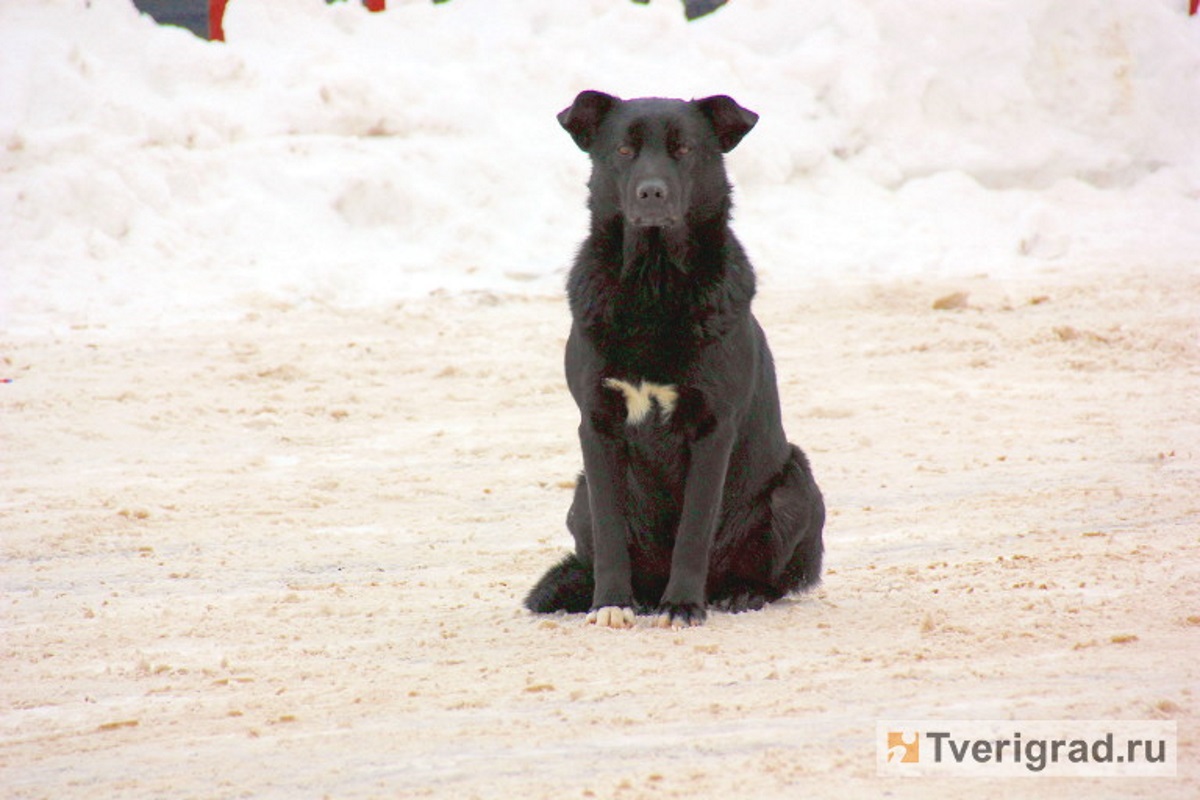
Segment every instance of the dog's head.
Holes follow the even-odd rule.
[[[757,122],[758,116],[724,95],[689,101],[654,98],[625,100],[597,91],[583,91],[557,119],[592,160],[591,203],[594,213],[621,215],[627,224],[645,228],[667,228],[715,216],[727,209],[729,188],[721,156],[733,149]]]

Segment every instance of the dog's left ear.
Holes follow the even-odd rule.
[[[755,125],[759,117],[756,113],[742,107],[729,96],[720,95],[693,101],[694,105],[709,119],[717,136],[722,152],[729,153]]]

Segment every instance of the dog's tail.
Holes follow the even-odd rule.
[[[524,603],[529,610],[538,613],[549,613],[557,611],[565,611],[569,613],[582,613],[590,610],[594,588],[592,573],[574,554],[570,554],[559,563],[548,570],[528,594]]]

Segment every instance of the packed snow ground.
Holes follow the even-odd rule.
[[[809,453],[830,509],[823,587],[743,616],[714,613],[701,629],[602,631],[575,616],[534,617],[519,606],[525,591],[570,545],[563,522],[579,460],[576,413],[560,369],[567,314],[559,297],[446,294],[357,310],[267,303],[231,322],[197,320],[156,331],[86,329],[0,342],[13,383],[0,386],[4,450],[0,482],[0,785],[11,800],[210,798],[741,798],[849,797],[1194,800],[1200,788],[1200,498],[1199,344],[1195,325],[1200,276],[1127,273],[1105,280],[959,278],[840,284],[763,292],[756,307],[776,353],[786,429]],[[876,775],[877,720],[925,719],[1176,720],[1179,742],[1176,779],[907,780]],[[967,307],[938,312],[932,300],[966,291]]]
[[[228,6],[225,44],[204,42],[180,29],[157,26],[124,1],[41,0],[0,6],[0,259],[4,280],[0,322],[10,331],[85,324],[143,324],[195,315],[226,316],[258,300],[359,305],[423,294],[435,289],[555,293],[587,221],[582,198],[587,162],[553,120],[581,88],[598,88],[626,96],[731,94],[763,119],[730,160],[738,194],[737,227],[766,281],[795,286],[811,276],[1007,274],[1058,267],[1195,266],[1200,248],[1200,20],[1188,18],[1182,0],[1032,0],[963,4],[937,0],[891,3],[880,0],[735,0],[712,16],[687,24],[678,3],[658,0],[646,7],[622,0],[460,0],[445,5],[409,0],[372,16],[356,4],[285,0],[235,0]]]

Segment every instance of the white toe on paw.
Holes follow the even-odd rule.
[[[587,616],[586,622],[600,627],[617,628],[624,628],[633,627],[635,620],[635,614],[632,608],[612,606],[608,606],[593,610]]]

